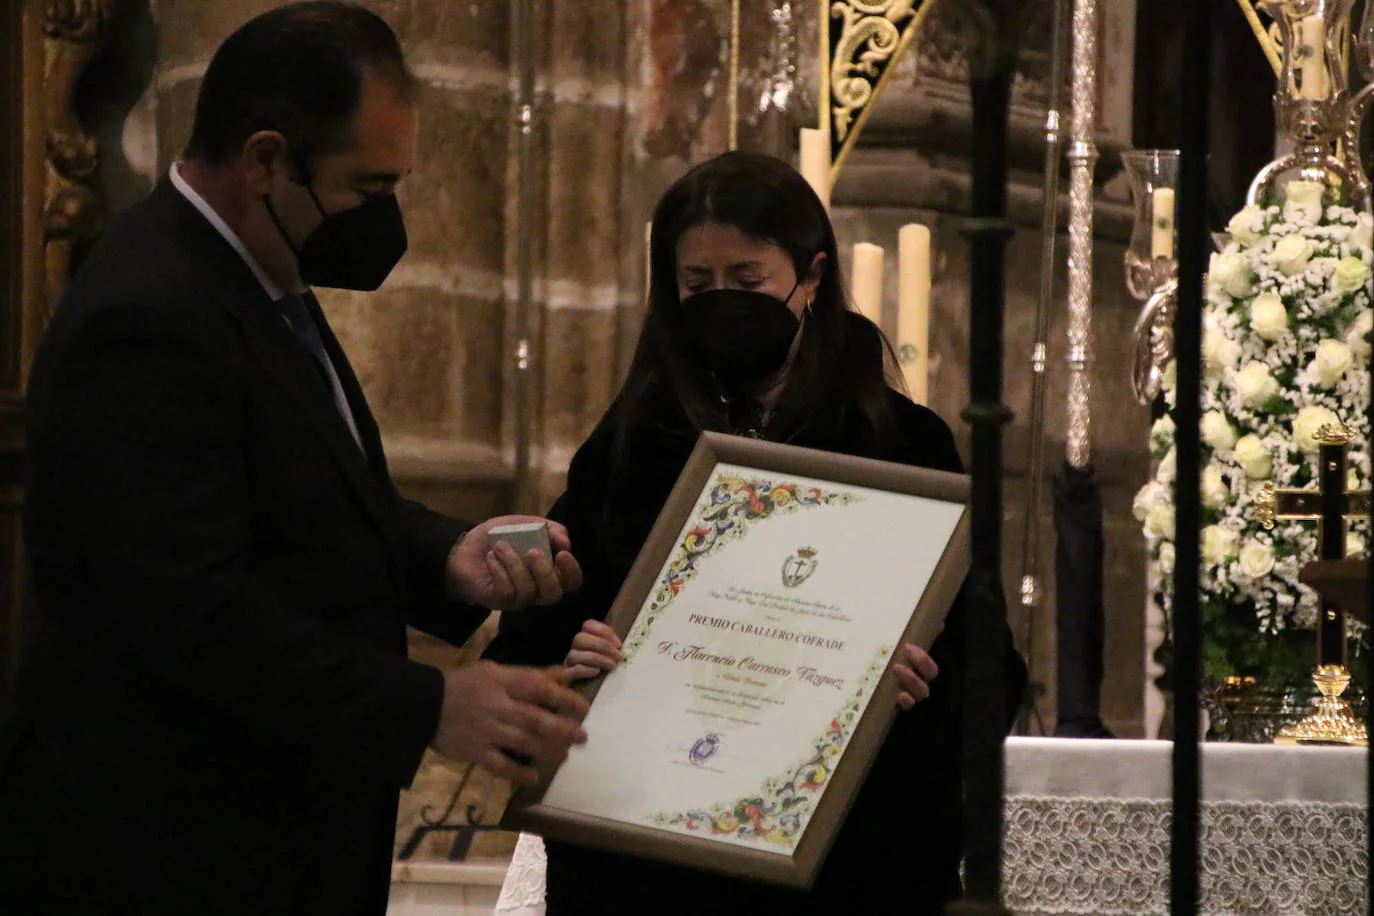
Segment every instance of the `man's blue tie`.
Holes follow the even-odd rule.
[[[361,439],[351,410],[337,374],[325,348],[319,327],[312,314],[311,305],[318,309],[318,302],[312,292],[307,291],[300,294],[288,294],[277,302],[289,328],[297,340],[317,362],[326,382],[330,387],[338,410],[358,446],[362,448]]]

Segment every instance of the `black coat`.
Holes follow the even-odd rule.
[[[961,797],[958,685],[962,682],[960,601],[930,652],[941,668],[928,699],[897,719],[810,895],[554,842],[548,843],[548,914],[558,916],[700,913],[936,913],[959,892]],[[503,616],[500,632],[486,655],[500,661],[559,664],[584,620],[605,616],[694,445],[694,436],[661,428],[633,430],[628,439],[625,477],[613,477],[616,434],[610,421],[605,421],[573,458],[566,491],[550,514],[566,524],[586,577],[586,586],[551,613]],[[955,472],[962,468],[950,430],[937,415],[894,392],[889,395],[896,433],[885,444],[871,443],[857,411],[848,411],[835,433],[796,441],[800,445]],[[1012,645],[1010,630],[988,636],[1005,644],[1009,701],[1013,710],[1026,681],[1025,667]]]
[[[116,221],[90,256],[57,311],[32,372],[28,424],[31,468],[25,532],[38,608],[14,706],[0,731],[0,912],[8,914],[384,914],[399,788],[408,785],[434,732],[442,696],[442,674],[405,658],[406,622],[461,643],[486,614],[443,600],[444,559],[465,525],[400,499],[389,478],[376,427],[351,368],[326,325],[322,333],[355,415],[366,453],[353,441],[319,369],[238,254],[167,181]]]

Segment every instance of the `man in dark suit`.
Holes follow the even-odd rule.
[[[582,579],[562,527],[550,525],[555,559],[493,543],[489,523],[471,527],[401,498],[391,484],[377,429],[354,374],[309,290],[312,285],[373,289],[406,249],[404,228],[393,190],[413,168],[416,136],[414,84],[393,33],[379,17],[349,3],[301,3],[257,17],[224,43],[205,74],[188,151],[153,194],[113,223],[58,308],[31,379],[29,547],[39,607],[17,694],[0,739],[0,913],[19,914],[382,914],[386,908],[398,789],[409,783],[427,746],[518,781],[563,758],[580,733],[586,703],[550,672],[482,663],[443,673],[405,658],[405,623],[461,643],[489,611],[555,602]]]

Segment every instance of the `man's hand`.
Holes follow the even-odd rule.
[[[898,697],[899,706],[905,711],[912,709],[916,704],[930,696],[929,682],[934,680],[939,674],[938,666],[924,650],[913,644],[906,644],[902,647],[907,664],[897,663],[893,665],[893,671],[904,690]]]
[[[579,725],[588,710],[587,700],[565,685],[571,677],[565,671],[503,666],[485,660],[444,672],[445,688],[439,724],[433,742],[434,749],[448,757],[477,764],[494,775],[519,783],[535,783],[538,765],[561,763],[572,745],[585,743],[586,735]]]
[[[571,648],[564,661],[564,666],[575,680],[585,680],[615,669],[621,659],[622,642],[613,629],[604,623],[596,620],[587,620],[578,634],[574,637]]]
[[[545,606],[557,603],[567,593],[577,590],[582,585],[582,571],[570,551],[571,545],[566,528],[560,524],[529,516],[505,516],[488,520],[467,533],[455,546],[448,559],[446,573],[449,596],[459,600],[495,610],[509,611],[520,610],[534,604]],[[546,522],[553,554],[553,561],[538,551],[531,551],[522,556],[505,542],[493,544],[489,534],[492,527],[531,522]]]

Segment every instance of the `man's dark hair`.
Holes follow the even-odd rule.
[[[277,130],[287,137],[296,161],[308,167],[320,156],[336,150],[360,102],[364,74],[387,78],[404,99],[413,99],[416,85],[394,32],[380,16],[353,3],[314,0],[287,5],[255,17],[232,34],[217,50],[201,83],[192,133],[185,156],[214,165],[224,165],[236,157],[249,137],[261,130]]]

